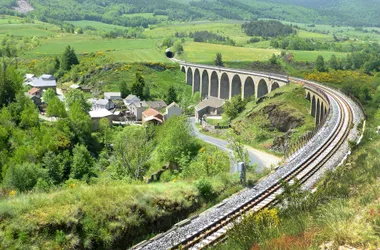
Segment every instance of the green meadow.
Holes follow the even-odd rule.
[[[144,33],[144,35],[150,38],[158,38],[169,37],[173,36],[177,32],[186,32],[188,35],[190,32],[201,31],[208,31],[223,36],[228,37],[233,40],[239,45],[245,45],[250,38],[242,31],[241,27],[242,21],[225,21],[212,22],[210,21],[203,21],[187,23],[170,23],[170,22],[163,24],[166,26],[158,26],[147,29]]]
[[[82,21],[68,21],[66,22],[75,25],[73,26],[84,28],[88,26],[92,27],[99,30],[108,31],[112,31],[116,29],[127,29],[127,28],[122,26],[109,24],[104,23],[95,21],[80,20]]]
[[[33,36],[42,37],[55,36],[59,31],[58,27],[54,25],[43,23],[34,23],[36,24],[28,23],[13,23],[11,24],[5,23],[1,24],[0,25],[0,37],[6,35],[10,35],[22,37],[35,37]]]
[[[67,45],[71,45],[79,55],[94,52],[102,52],[111,57],[116,61],[121,62],[142,62],[146,61],[159,62],[168,62],[168,60],[162,52],[161,54],[157,47],[157,40],[149,39],[124,39],[120,38],[116,39],[105,39],[98,36],[75,35],[69,34],[55,37],[42,42],[41,46],[27,53],[26,57],[31,58],[45,56],[54,56],[62,54],[62,53]]]

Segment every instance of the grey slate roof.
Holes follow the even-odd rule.
[[[39,78],[33,77],[29,83],[28,81],[28,85],[39,88],[40,87],[56,87],[57,83],[56,84],[56,79],[51,75],[43,74],[45,75],[40,76]]]
[[[99,105],[106,105],[110,102],[108,100],[104,99],[100,99],[96,101],[96,104]]]
[[[130,101],[134,99],[135,98],[139,98],[136,96],[131,94],[129,95],[125,98],[126,101]]]
[[[220,99],[215,97],[210,96],[206,98],[194,108],[198,111],[203,109],[207,107],[218,108],[224,105],[225,104],[225,100],[224,99]]]
[[[146,102],[150,108],[156,109],[160,109],[168,107],[167,106],[167,105],[163,100],[160,100],[156,101],[148,101]]]
[[[169,104],[167,108],[170,108],[176,106],[174,107],[179,107],[179,106],[176,102],[172,102],[170,105]]]

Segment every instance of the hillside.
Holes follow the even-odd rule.
[[[30,0],[28,2],[36,9],[27,15],[41,20],[53,22],[62,21],[87,20],[98,21],[111,24],[134,27],[139,26],[148,27],[148,25],[157,24],[166,19],[162,19],[163,15],[170,21],[211,20],[223,19],[248,20],[263,18],[270,18],[295,22],[346,25],[379,26],[380,22],[376,19],[379,9],[374,0],[369,0],[357,2],[352,0],[319,1],[293,0],[272,0],[268,1],[258,0],[241,0],[237,1],[225,0],[194,1],[182,0],[165,0],[161,1],[147,0],[142,1],[132,0],[102,0],[90,1],[70,0],[66,1],[52,0]],[[8,0],[0,2],[0,13],[14,12],[16,0]],[[141,16],[129,16],[138,13],[153,13],[151,17]]]

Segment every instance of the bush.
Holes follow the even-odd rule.
[[[16,165],[12,167],[9,167],[7,171],[3,182],[5,186],[11,189],[16,189],[21,192],[27,191],[32,189],[37,183],[38,178],[42,175],[40,170],[36,165],[28,163],[25,163],[21,165]]]
[[[199,192],[202,197],[208,200],[212,199],[215,194],[214,190],[210,181],[206,179],[203,178],[195,182],[195,185]]]

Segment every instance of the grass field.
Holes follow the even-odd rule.
[[[188,33],[198,31],[207,31],[215,33],[222,36],[228,37],[233,40],[239,45],[246,44],[250,37],[248,36],[242,31],[241,26],[242,22],[238,21],[213,22],[209,21],[201,21],[203,22],[181,23],[169,23],[167,25],[160,27],[154,27],[151,29],[145,31],[144,34],[148,37],[154,38],[158,38],[174,36],[175,32],[186,32]]]
[[[26,57],[31,58],[45,56],[54,56],[62,54],[67,45],[74,47],[75,51],[79,54],[101,51],[110,56],[116,61],[131,62],[143,62],[147,61],[158,62],[168,62],[168,59],[156,49],[156,40],[150,39],[104,39],[100,37],[91,36],[66,34],[66,35],[46,40],[42,42],[41,46],[27,53]]]
[[[68,23],[70,23],[77,27],[79,27],[83,28],[87,26],[90,26],[95,28],[99,30],[108,31],[112,31],[116,29],[128,29],[125,27],[117,25],[107,24],[101,22],[93,21],[82,20],[80,21],[68,21]]]
[[[221,45],[202,43],[189,42],[184,45],[185,52],[181,58],[184,60],[191,62],[211,62],[215,59],[216,53],[222,53],[223,59],[225,61],[248,61],[263,60],[267,60],[274,54],[280,54],[280,51],[275,49],[267,49],[249,48]]]
[[[29,23],[18,23],[10,24],[6,23],[1,24],[0,22],[0,36],[10,35],[22,37],[24,36],[31,37],[37,36],[38,37],[45,37],[52,36],[56,35],[59,30],[57,26],[49,24],[43,23],[37,23],[33,24]]]

